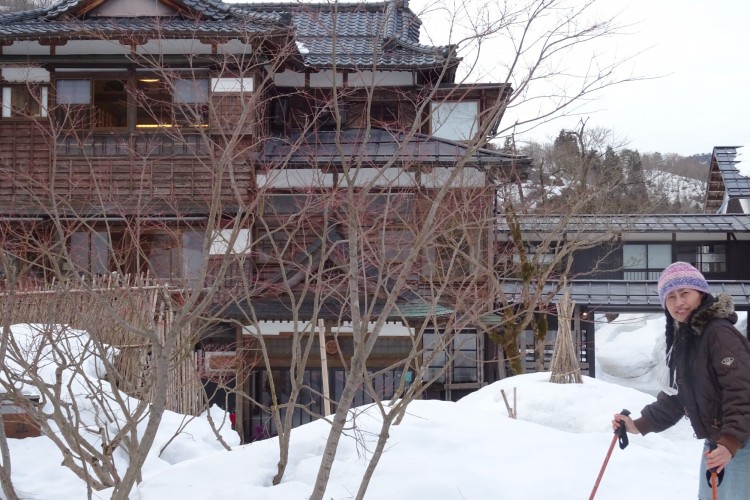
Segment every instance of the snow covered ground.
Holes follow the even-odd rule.
[[[367,499],[449,500],[453,499],[576,500],[589,497],[613,437],[610,423],[612,415],[626,407],[636,416],[644,405],[652,401],[663,377],[663,315],[628,315],[597,326],[597,379],[585,377],[583,384],[551,384],[548,373],[526,374],[494,383],[457,402],[419,401],[412,404],[402,424],[391,429],[389,445],[368,489]],[[326,437],[327,424],[321,420],[298,428],[293,432],[290,461],[283,483],[272,487],[278,453],[274,438],[241,446],[232,430],[224,433],[235,448],[226,452],[217,444],[204,418],[194,419],[160,457],[158,451],[184,422],[184,416],[168,413],[162,425],[154,448],[143,469],[143,482],[130,494],[133,500],[203,500],[223,498],[251,498],[255,500],[306,500],[312,490]],[[701,445],[685,420],[665,433],[646,436],[630,436],[630,445],[622,451],[616,445],[595,496],[598,500],[642,499],[682,500],[696,497]],[[11,441],[13,482],[24,499],[78,500],[87,498],[85,485],[60,464],[63,458],[46,436]],[[379,428],[377,412],[364,407],[356,409],[357,434],[342,438],[325,498],[339,500],[354,498]],[[502,388],[511,399],[515,390],[517,419],[509,418],[501,393]],[[94,492],[93,499],[110,498],[110,491]],[[743,313],[739,327],[744,330],[747,320]]]

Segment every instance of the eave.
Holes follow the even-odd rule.
[[[128,66],[135,66],[141,68],[157,70],[161,67],[187,67],[194,68],[221,65],[226,63],[226,56],[220,55],[200,55],[168,54],[159,56],[159,67],[154,66],[152,57],[145,55],[91,54],[93,55],[65,55],[61,56],[47,55],[28,56],[24,55],[0,55],[0,64],[37,66],[51,69],[56,68],[109,67],[120,68]],[[243,64],[248,58],[257,57],[257,54],[249,54],[239,59],[234,56],[231,63]]]

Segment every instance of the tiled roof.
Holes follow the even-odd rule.
[[[200,20],[153,18],[89,18],[73,23],[71,14],[85,5],[86,0],[62,0],[50,6],[24,12],[0,15],[0,38],[69,37],[92,32],[108,33],[124,31],[130,34],[161,32],[172,35],[192,32],[225,34],[239,31],[253,33],[271,28],[280,29],[293,27],[302,62],[315,69],[340,68],[371,68],[390,69],[439,68],[448,62],[452,65],[457,64],[454,47],[437,47],[419,44],[421,20],[400,0],[372,3],[240,3],[226,4],[216,0],[174,0],[199,14]]]
[[[736,159],[738,146],[722,146],[713,148],[705,205],[706,211],[717,211],[724,201],[725,194],[728,198],[750,198],[750,179],[740,173],[736,166],[740,161]]]
[[[654,233],[695,232],[708,233],[715,232],[719,233],[750,232],[750,215],[736,214],[678,214],[648,215],[634,214],[632,215],[580,215],[574,216],[552,215],[522,215],[518,217],[522,231],[539,233],[564,232],[569,234],[580,233],[604,233],[608,231],[615,231],[625,233]],[[508,227],[504,217],[500,217],[498,223],[498,231],[507,233]]]
[[[89,20],[84,23],[75,21],[34,21],[5,26],[0,23],[0,36],[17,37],[60,37],[75,36],[81,34],[101,33],[101,35],[125,28],[127,34],[148,33],[157,33],[174,36],[197,34],[207,35],[212,34],[252,33],[265,33],[270,28],[265,24],[232,23],[225,21],[205,21],[197,22],[193,20],[177,19],[170,19],[164,20],[153,18],[105,18]]]
[[[394,159],[399,163],[443,165],[453,166],[461,159],[465,159],[467,165],[476,166],[492,166],[517,167],[520,173],[530,166],[530,158],[484,149],[469,152],[465,144],[416,133],[410,138],[403,132],[373,128],[368,130],[364,129],[343,129],[338,137],[336,130],[320,130],[304,135],[297,133],[287,137],[276,137],[268,139],[259,161],[271,163],[282,163],[286,165],[302,164],[309,165],[312,157],[319,164],[339,164],[342,158],[355,158],[359,161],[377,164],[383,164]]]
[[[0,15],[0,24],[4,24],[7,22],[19,22],[35,20],[42,21],[48,21],[57,20],[85,5],[89,1],[85,0],[61,0],[46,7],[38,8],[33,10]],[[180,4],[200,14],[205,19],[219,20],[229,17],[232,10],[232,6],[216,0],[175,0],[175,3]]]
[[[585,305],[603,312],[635,310],[650,311],[660,311],[664,308],[660,304],[656,281],[644,281],[598,280],[575,280],[568,285],[569,297],[578,305]],[[750,283],[735,281],[709,281],[709,287],[713,294],[727,294],[731,296],[737,310],[747,310],[750,306]],[[507,280],[500,285],[503,291],[511,302],[520,300],[521,288],[519,282]],[[556,284],[547,284],[544,288],[544,294],[552,293]],[[564,290],[556,293],[552,302],[557,303],[562,297]]]
[[[72,36],[91,32],[106,34],[119,31],[131,34],[158,32],[168,34],[200,33],[205,34],[215,33],[224,34],[240,32],[253,33],[270,30],[269,28],[288,29],[288,16],[280,12],[255,12],[239,9],[215,0],[174,0],[200,15],[200,20],[185,18],[134,17],[120,18],[91,17],[84,20],[78,19],[72,16],[76,9],[84,5],[86,0],[62,0],[50,6],[33,10],[0,15],[0,37],[12,37],[25,38],[56,36]]]
[[[399,0],[374,3],[308,3],[302,4],[258,3],[236,4],[239,8],[254,12],[291,12],[297,42],[302,44],[302,60],[309,66],[317,68],[330,68],[335,64],[342,69],[377,65],[380,69],[387,68],[417,67],[432,68],[446,64],[447,57],[456,62],[453,47],[436,47],[419,44],[421,22],[415,14]]]

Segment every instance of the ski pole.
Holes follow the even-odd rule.
[[[717,474],[716,472],[712,470],[711,473],[711,480],[712,496],[712,500],[718,500],[718,491],[717,478]]]
[[[712,491],[712,500],[718,500],[718,487],[722,480],[724,471],[717,473],[717,468],[706,469],[706,478],[710,487]],[[715,450],[717,446],[713,441],[709,441],[708,444],[709,451]]]
[[[615,431],[606,456],[593,489],[588,500],[593,500],[607,465],[615,444],[619,438],[620,444],[620,448],[623,449],[628,445],[628,440],[624,420],[619,420],[620,425]],[[625,416],[631,415],[627,409],[624,409],[619,413]]]

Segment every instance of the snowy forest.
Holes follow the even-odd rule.
[[[546,143],[530,143],[516,148],[511,141],[506,141],[504,148],[533,158],[534,167],[527,183],[523,188],[526,199],[535,200],[535,210],[548,212],[565,211],[571,194],[588,201],[578,209],[582,213],[594,214],[661,213],[701,213],[710,158],[709,152],[685,157],[675,153],[640,152],[635,144],[618,143],[613,131],[600,128],[588,128],[583,121],[577,130],[561,130],[553,141]]]

